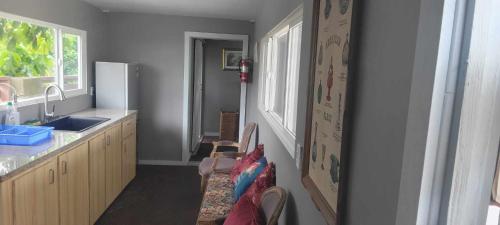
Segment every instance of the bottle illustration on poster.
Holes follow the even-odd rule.
[[[320,48],[318,54],[318,65],[322,65],[323,59],[323,45],[321,41]]]
[[[331,57],[331,60],[329,68],[328,73],[327,83],[328,93],[326,97],[327,101],[331,101],[331,91],[333,84],[333,57]]]
[[[332,5],[331,0],[325,0],[326,5],[325,3],[324,13],[325,19],[328,19],[330,15],[332,7]]]
[[[341,111],[342,103],[341,105],[342,99],[342,95],[343,94],[339,93],[338,100],[338,108],[337,106],[338,110],[337,115],[336,124],[335,124],[337,132],[339,132],[339,134],[342,130],[341,117]]]
[[[318,104],[321,104],[322,96],[322,91],[323,93],[322,89],[323,89],[322,85],[322,81],[320,79],[320,82],[318,86],[317,93],[317,100]]]
[[[325,170],[324,162],[325,160],[326,149],[326,145],[322,145],[322,156],[321,169],[324,170]]]
[[[340,163],[336,156],[333,154],[331,154],[330,157],[331,162],[330,173],[331,179],[334,184],[337,184],[339,181],[339,171]]]
[[[339,5],[340,13],[343,15],[348,11],[349,7],[349,0],[339,0]]]
[[[346,39],[344,43],[342,54],[342,63],[345,67],[348,63],[349,51],[349,33],[346,34]]]
[[[314,140],[312,148],[312,158],[313,162],[316,162],[317,156],[317,136],[318,124],[316,121],[315,125],[315,129]]]

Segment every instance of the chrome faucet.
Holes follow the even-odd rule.
[[[48,110],[48,101],[49,93],[52,88],[54,88],[58,91],[59,95],[59,100],[61,101],[65,101],[66,99],[65,95],[62,89],[56,84],[50,84],[45,90],[45,97],[44,101],[45,109],[45,120],[47,120],[49,118],[54,116],[54,107],[52,111],[52,112],[49,113]]]
[[[15,87],[8,83],[0,83],[0,85],[2,85],[8,87],[12,92],[12,96],[11,94],[10,99],[12,99],[15,105],[16,103],[17,105],[18,98],[17,91]]]

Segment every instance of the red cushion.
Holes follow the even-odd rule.
[[[260,212],[257,206],[253,204],[251,199],[247,196],[243,196],[235,205],[226,219],[223,225],[261,225],[265,224],[264,221],[263,216]]]
[[[237,179],[241,172],[245,170],[251,165],[255,162],[259,160],[264,154],[264,147],[261,143],[254,151],[249,154],[245,156],[240,160],[236,161],[231,172],[231,179],[235,184]]]
[[[257,206],[259,206],[262,193],[267,189],[271,187],[275,186],[275,167],[274,163],[269,163],[266,167],[258,176],[251,186],[248,188],[245,194],[246,195],[251,198],[253,203]]]

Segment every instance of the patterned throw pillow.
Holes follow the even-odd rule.
[[[266,167],[257,177],[256,179],[248,189],[244,195],[249,197],[251,198],[253,203],[258,207],[260,204],[261,196],[263,192],[269,188],[274,186],[276,185],[275,172],[275,167],[274,163],[270,162]]]
[[[244,194],[250,185],[254,182],[256,178],[264,169],[267,165],[267,161],[265,157],[263,157],[251,165],[238,176],[234,189],[234,198],[236,202],[238,201],[240,197]]]
[[[261,225],[265,224],[263,216],[260,211],[258,207],[253,204],[251,200],[248,196],[243,196],[239,202],[235,205],[226,219],[223,225]]]
[[[245,156],[240,160],[237,160],[233,167],[233,168],[231,172],[231,179],[235,185],[236,181],[236,180],[242,171],[246,170],[250,165],[258,160],[263,157],[264,153],[264,146],[260,143],[257,148],[252,152]]]

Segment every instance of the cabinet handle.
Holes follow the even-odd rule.
[[[53,169],[50,169],[49,172],[49,184],[54,184],[55,180],[55,174]]]
[[[67,165],[66,161],[63,161],[61,162],[62,166],[62,171],[61,172],[63,175],[67,173]]]
[[[110,139],[110,135],[108,135],[107,138],[107,144],[109,147],[111,140]]]

